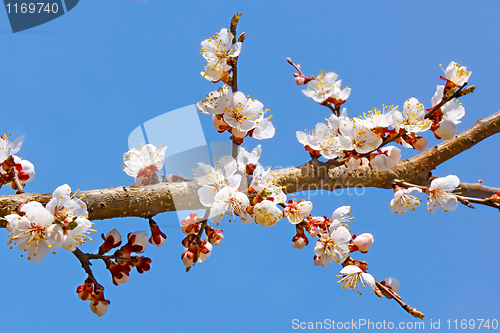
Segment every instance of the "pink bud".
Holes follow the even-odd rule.
[[[181,258],[183,262],[183,263],[186,267],[190,267],[194,265],[194,255],[191,251],[187,250],[181,254]]]
[[[163,246],[166,242],[167,236],[161,231],[159,227],[155,222],[151,220],[150,223],[151,236],[149,239],[149,243],[150,243],[158,247],[159,247]]]
[[[224,118],[220,118],[216,115],[213,115],[213,124],[216,130],[221,133],[225,131],[226,130],[232,128],[222,119]]]
[[[297,239],[296,240],[294,236],[294,239],[292,241],[292,247],[299,250],[304,248],[307,244],[303,237],[297,237]]]
[[[93,289],[93,283],[91,279],[87,278],[83,284],[79,286],[78,286],[76,291],[78,295],[78,297],[84,301],[90,301],[92,297]]]
[[[99,254],[104,254],[108,252],[112,249],[121,245],[122,239],[122,237],[120,233],[115,229],[113,229],[106,234],[106,236],[103,235],[105,234],[101,234],[101,236],[104,241],[104,243],[100,246],[99,250]]]
[[[389,278],[385,278],[382,282],[385,286],[390,288],[395,292],[397,293],[400,289],[400,284],[398,280],[396,278],[392,277],[387,277]]]
[[[439,127],[434,131],[435,135],[444,140],[448,140],[452,138],[453,138],[456,133],[456,126],[452,121],[444,120],[439,123]]]
[[[110,303],[110,301],[104,299],[104,289],[102,286],[98,286],[101,288],[96,287],[92,296],[92,299],[90,303],[90,307],[91,311],[100,317],[102,317],[108,311]]]
[[[428,145],[428,141],[423,137],[417,137],[416,140],[413,145],[413,148],[418,151],[423,151],[426,147]]]
[[[307,83],[308,79],[305,77],[301,75],[297,75],[297,77],[296,75],[294,79],[296,84],[296,85],[300,86],[301,85],[305,85]]]
[[[371,246],[374,240],[372,234],[368,233],[363,233],[355,238],[353,242],[357,247],[360,252],[365,253],[366,253]]]
[[[314,265],[317,266],[323,267],[323,262],[322,264],[321,258],[322,257],[318,256],[315,255],[313,259],[314,259]]]

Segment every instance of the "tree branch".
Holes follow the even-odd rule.
[[[431,182],[431,173],[436,167],[494,134],[500,132],[500,111],[483,120],[478,120],[473,126],[451,139],[441,144],[431,148],[412,158],[401,161],[390,171],[378,173],[370,168],[362,168],[355,172],[351,172],[344,166],[340,166],[334,161],[322,162],[315,160],[310,161],[299,167],[279,169],[274,171],[279,185],[284,187],[286,192],[291,193],[312,190],[325,190],[332,191],[343,188],[361,187],[392,188],[394,179],[400,179],[414,184],[427,185]],[[83,201],[87,203],[90,221],[132,216],[146,218],[163,212],[179,210],[192,210],[204,208],[199,202],[197,191],[199,187],[195,181],[189,182],[163,183],[141,187],[134,186],[84,191],[78,192],[84,196]],[[0,196],[0,216],[4,216],[17,211],[20,204],[35,200],[45,205],[51,199],[51,194],[26,193],[22,194]],[[500,190],[478,184],[461,183],[461,194],[470,197],[486,198]],[[5,227],[6,221],[0,221],[0,227]]]

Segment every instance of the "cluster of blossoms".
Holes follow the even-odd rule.
[[[34,201],[21,205],[19,209],[21,215],[14,213],[3,217],[8,223],[6,227],[10,234],[9,244],[14,243],[22,251],[27,253],[27,259],[37,263],[41,262],[46,256],[48,252],[56,250],[61,246],[68,251],[74,251],[77,245],[82,245],[86,240],[86,235],[96,231],[90,229],[91,224],[88,218],[87,205],[80,199],[71,197],[71,188],[66,184],[57,188],[54,192],[52,198],[45,207],[38,202]]]
[[[245,95],[240,91],[232,92],[229,87],[223,86],[207,95],[207,98],[196,104],[201,113],[213,115],[213,124],[216,130],[220,133],[227,131],[232,134],[231,138],[236,144],[241,144],[247,135],[260,140],[273,137],[275,133],[275,129],[270,120],[271,116],[265,119],[264,113],[270,110],[265,110],[262,103]]]
[[[207,64],[205,67],[205,71],[200,73],[206,79],[215,83],[221,81],[229,85],[231,81],[229,66],[235,65],[241,50],[242,44],[244,39],[244,35],[240,36],[239,40],[235,42],[233,34],[224,28],[213,37],[205,40],[201,42],[201,55],[207,60]]]
[[[264,110],[263,104],[256,99],[252,99],[234,88],[233,78],[229,76],[232,70],[228,66],[236,67],[237,61],[244,39],[244,34],[241,34],[237,42],[231,32],[223,28],[219,33],[201,43],[201,53],[208,63],[201,75],[214,83],[221,81],[226,84],[216,90],[209,93],[205,99],[197,103],[197,107],[202,113],[212,115],[214,128],[220,133],[227,132],[231,133],[231,140],[238,145],[242,143],[244,138],[248,136],[261,140],[273,137],[276,131],[270,120],[271,116],[266,118],[264,115],[269,109]],[[233,18],[232,25],[236,26],[241,13]]]
[[[137,231],[128,234],[126,244],[120,247],[122,243],[122,236],[115,228],[105,235],[101,234],[103,241],[95,258],[103,260],[111,275],[113,284],[117,286],[130,280],[130,272],[135,268],[140,275],[150,270],[152,261],[149,257],[132,255],[134,253],[140,254],[144,252],[149,242],[158,247],[165,244],[167,238],[154,221],[150,218],[150,224],[151,236],[145,231]],[[90,307],[93,312],[100,317],[104,315],[109,309],[110,301],[104,299],[104,289],[101,285],[97,283],[93,277],[89,276],[82,285],[78,286],[76,290],[78,297],[84,301],[90,301]],[[105,255],[114,248],[118,248],[113,255]]]
[[[225,156],[215,163],[215,167],[200,162],[196,174],[196,178],[200,187],[198,193],[201,204],[210,209],[209,220],[217,224],[223,220],[228,212],[234,219],[237,215],[243,223],[248,224],[255,222],[264,226],[274,225],[283,215],[277,205],[284,204],[286,197],[281,187],[276,185],[276,178],[270,169],[264,169],[258,162],[261,152],[260,145],[250,153],[240,146],[237,161],[230,156]],[[252,180],[250,186],[245,182],[250,175]]]
[[[123,169],[126,174],[137,179],[133,185],[152,185],[160,182],[157,173],[163,166],[165,160],[166,146],[160,149],[151,144],[145,144],[147,145],[142,145],[140,151],[133,148],[123,155],[124,163]]]
[[[458,206],[458,201],[457,196],[452,193],[459,187],[460,181],[458,177],[454,175],[447,175],[449,176],[434,179],[429,187],[424,190],[428,197],[427,207],[430,213],[435,214],[440,206],[446,213],[455,210]],[[396,186],[394,188],[394,197],[390,203],[391,212],[398,214],[404,214],[407,210],[414,211],[421,201],[412,194],[418,193],[422,193],[422,188],[410,186],[407,188]]]
[[[81,300],[86,301],[90,301],[90,307],[91,311],[97,315],[98,317],[102,317],[109,309],[110,301],[104,298],[104,288],[100,285],[94,284],[91,278],[87,278],[82,285],[79,285],[76,290],[78,296]]]
[[[381,110],[375,109],[355,118],[348,118],[345,107],[340,113],[340,106],[344,104],[350,93],[350,88],[340,89],[342,81],[336,81],[337,75],[332,72],[321,74],[316,78],[297,81],[297,77],[303,77],[295,73],[297,84],[307,84],[307,89],[303,91],[305,95],[324,105],[328,106],[335,111],[325,123],[318,123],[312,133],[297,132],[297,140],[303,144],[313,158],[323,157],[330,160],[341,158],[349,170],[356,170],[365,165],[369,165],[378,172],[387,171],[397,163],[401,156],[400,149],[385,144],[393,141],[400,144],[406,148],[412,148],[419,151],[423,151],[429,142],[419,134],[429,130],[433,131],[436,138],[448,140],[456,134],[456,125],[465,114],[463,106],[453,98],[463,96],[475,90],[473,86],[463,90],[471,74],[467,69],[452,62],[445,71],[447,85],[437,85],[436,92],[432,99],[432,108],[426,111],[423,104],[413,97],[405,101],[402,112],[395,106],[383,106]]]
[[[7,184],[15,190],[19,190],[15,181],[16,177],[21,186],[24,187],[28,181],[33,180],[35,173],[34,166],[31,162],[22,159],[15,155],[20,150],[24,140],[24,136],[18,138],[12,142],[9,139],[7,134],[0,135],[0,188],[5,184]]]

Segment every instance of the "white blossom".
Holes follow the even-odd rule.
[[[412,213],[421,202],[421,200],[410,194],[416,193],[420,193],[423,191],[419,188],[415,187],[410,187],[407,189],[403,188],[399,188],[399,189],[395,191],[394,196],[390,203],[390,208],[392,213],[400,214],[404,214],[409,209]]]
[[[6,160],[10,155],[14,155],[15,154],[20,150],[24,140],[24,136],[18,138],[12,142],[9,139],[7,134],[4,134],[0,136],[0,163]]]
[[[38,205],[29,205],[27,210],[20,209],[26,214],[23,217],[16,214],[11,214],[4,217],[8,224],[7,229],[11,234],[9,243],[14,242],[20,250],[26,252],[27,259],[35,263],[41,262],[46,256],[50,250],[56,250],[63,244],[63,231],[60,225],[54,223],[54,217],[40,204]]]
[[[376,134],[353,119],[346,118],[340,121],[339,129],[342,135],[339,138],[339,142],[342,148],[349,151],[354,150],[358,153],[363,154],[367,153],[376,149],[382,144],[383,140]]]
[[[393,125],[397,131],[401,128],[411,133],[418,133],[423,132],[429,129],[432,124],[430,120],[425,118],[425,110],[423,104],[419,103],[417,99],[412,97],[413,98],[408,99],[404,104],[403,112],[395,111],[393,117],[394,122]]]
[[[265,170],[260,164],[254,171],[251,186],[256,192],[260,192],[263,197],[265,193],[265,198],[272,198],[275,204],[284,203],[286,200],[286,196],[284,192],[282,187],[276,185],[276,177],[269,168]]]
[[[299,223],[310,214],[313,206],[312,202],[304,200],[296,201],[289,200],[287,207],[283,211],[283,215],[288,218],[289,222],[293,224],[297,224]]]
[[[233,44],[233,39],[234,37],[230,31],[224,28],[219,31],[221,32],[215,34],[215,36],[207,39],[201,42],[201,52],[202,56],[206,59],[209,64],[227,65],[227,61],[234,57],[238,56],[241,50],[242,42],[237,42]]]
[[[264,200],[254,206],[253,211],[255,215],[255,222],[262,226],[273,226],[281,219],[283,215],[281,211],[273,201],[268,200]]]
[[[211,206],[214,200],[215,195],[226,186],[237,188],[239,187],[242,178],[240,174],[236,174],[237,168],[237,162],[230,156],[224,156],[216,162],[214,167],[208,164],[198,163],[198,165],[196,176],[198,183],[201,187],[198,189],[198,193],[201,204],[207,207]]]
[[[230,93],[230,88],[224,85],[223,87],[220,87],[215,91],[210,92],[206,97],[206,99],[201,101],[196,104],[197,108],[204,114],[223,114],[224,109],[219,107],[219,101]]]
[[[376,286],[375,280],[371,274],[365,273],[358,267],[354,265],[348,265],[343,268],[340,272],[339,277],[342,276],[343,278],[339,281],[342,285],[343,289],[349,288],[354,290],[361,294],[357,289],[360,281],[364,289],[366,284],[373,290],[375,290]]]
[[[363,126],[369,129],[380,128],[385,128],[391,126],[393,120],[394,112],[398,111],[398,107],[388,106],[389,107],[383,106],[383,110],[379,110],[376,108],[373,110],[368,111],[368,114],[364,113],[361,117],[356,118],[356,121]]]
[[[262,150],[261,145],[259,145],[250,152],[246,151],[244,147],[240,146],[238,148],[238,154],[237,158],[238,168],[241,172],[245,173],[247,165],[252,165],[256,168],[259,164],[258,161],[262,153]]]
[[[428,210],[432,213],[436,213],[438,205],[446,212],[454,211],[458,206],[458,202],[456,196],[451,193],[456,189],[460,182],[459,178],[454,175],[450,175],[445,177],[432,180],[431,184],[427,192],[429,194],[427,206]]]
[[[147,185],[154,184],[159,182],[156,172],[160,170],[163,166],[165,158],[166,146],[161,149],[156,148],[153,144],[142,145],[141,150],[132,149],[124,154],[123,157],[125,166],[123,168],[126,174],[137,179],[136,180],[133,185]]]
[[[323,266],[329,266],[332,262],[339,263],[344,262],[348,255],[349,251],[348,245],[346,244],[351,238],[350,234],[346,227],[341,226],[337,228],[330,233],[330,235],[326,234],[322,234],[318,240],[315,247],[314,251],[319,260]]]
[[[217,193],[211,206],[209,217],[210,221],[214,223],[220,223],[224,218],[229,210],[231,217],[238,216],[243,223],[248,224],[253,223],[253,218],[248,214],[247,209],[250,205],[248,197],[243,193],[238,191],[232,187],[225,187]]]
[[[308,97],[313,98],[315,102],[321,103],[328,99],[332,94],[334,90],[335,84],[335,80],[337,79],[338,75],[333,72],[328,72],[324,74],[321,72],[319,76],[314,79],[309,81],[307,85],[307,89],[301,91]]]
[[[401,151],[399,148],[392,146],[389,146],[379,149],[379,154],[374,155],[374,156],[370,161],[370,165],[378,172],[382,172],[387,171],[394,167],[398,162],[401,156]]]
[[[461,87],[467,82],[469,78],[472,73],[471,71],[467,71],[467,68],[456,63],[452,61],[447,67],[445,71],[444,69],[446,79],[452,83],[456,86]]]
[[[442,106],[441,105],[441,110],[443,114],[443,120],[451,121],[455,124],[461,123],[460,119],[465,115],[465,110],[461,103],[451,100]],[[438,85],[436,91],[436,92],[432,98],[432,105],[434,106],[441,102],[445,86],[441,85]]]

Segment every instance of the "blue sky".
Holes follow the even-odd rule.
[[[168,111],[194,104],[217,87],[198,75],[206,62],[199,54],[200,42],[227,26],[233,13],[243,12],[239,30],[247,32],[239,63],[239,89],[270,108],[277,136],[263,142],[251,139],[245,141],[248,149],[263,144],[262,164],[266,166],[298,166],[310,158],[295,138],[295,131],[311,128],[329,114],[327,110],[303,95],[292,79],[293,70],[285,61],[286,56],[301,64],[305,73],[317,75],[320,70],[335,71],[353,91],[345,106],[352,117],[384,104],[402,105],[407,98],[416,97],[428,108],[442,72],[439,65],[455,61],[473,71],[470,83],[477,86],[476,92],[461,100],[467,112],[458,129],[465,130],[478,119],[498,112],[497,83],[500,70],[498,36],[500,1],[313,1],[262,1],[223,3],[116,0],[82,0],[71,12],[47,24],[12,35],[6,13],[0,9],[0,63],[2,132],[26,136],[20,155],[34,163],[37,175],[26,191],[46,193],[67,182],[75,191],[129,185],[134,181],[122,171],[122,155],[128,148],[128,136],[137,126]],[[3,262],[2,283],[1,332],[106,331],[158,330],[168,332],[273,332],[292,331],[292,320],[309,321],[365,319],[375,322],[417,322],[393,301],[380,299],[368,291],[361,296],[336,284],[339,265],[320,268],[313,265],[313,244],[299,251],[290,246],[295,229],[284,220],[272,228],[223,222],[225,241],[214,250],[210,258],[186,273],[180,259],[182,234],[175,213],[164,213],[155,218],[168,236],[167,244],[159,249],[149,247],[145,254],[153,259],[152,270],[142,275],[132,272],[130,281],[116,288],[100,261],[93,264],[96,275],[112,305],[104,318],[97,318],[76,295],[75,289],[86,277],[73,255],[61,249],[37,265],[19,257],[20,251],[0,247]],[[330,215],[338,206],[351,205],[353,213],[352,233],[371,232],[376,239],[369,253],[355,257],[369,262],[369,272],[378,280],[394,275],[401,283],[402,299],[426,314],[425,324],[439,320],[443,329],[448,319],[499,319],[498,242],[500,231],[498,212],[482,206],[473,210],[460,206],[455,212],[431,214],[422,206],[415,213],[396,216],[389,211],[391,190],[367,189],[362,196],[325,192],[312,195],[314,215]],[[437,176],[456,175],[465,183],[483,179],[486,185],[499,186],[496,164],[500,137],[493,137],[434,170]],[[146,219],[130,218],[95,222],[98,235],[116,227],[123,234],[148,228]],[[209,118],[202,123],[208,141],[228,141],[227,135],[213,132]],[[81,249],[92,253],[100,244],[97,238]],[[1,188],[0,194],[12,194],[11,189]],[[414,156],[413,151],[405,151],[404,157]],[[438,143],[427,133],[430,144]]]

